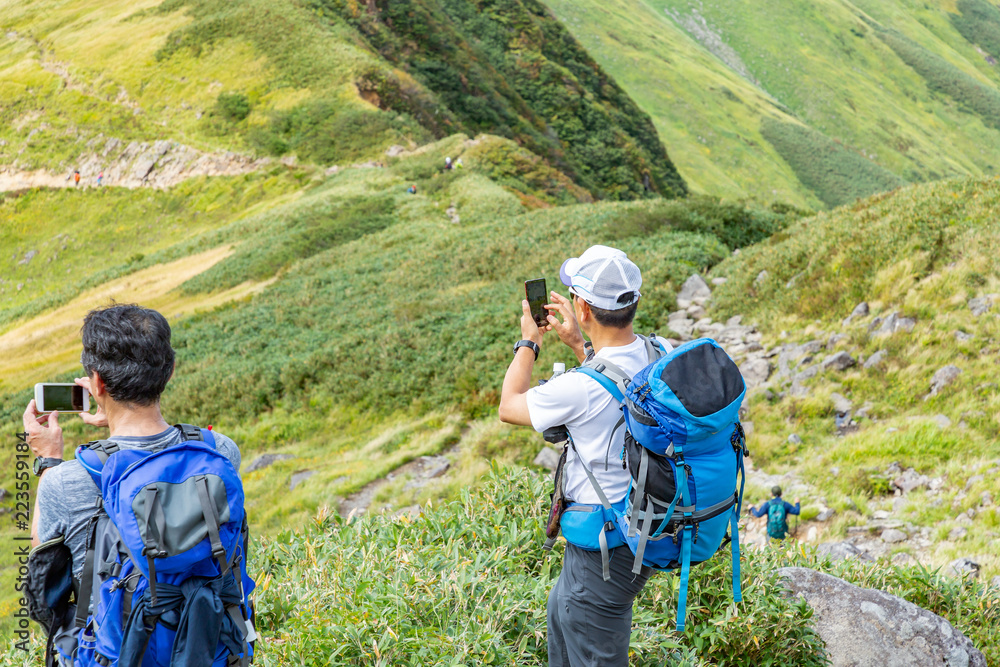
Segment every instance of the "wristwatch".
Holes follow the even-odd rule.
[[[540,352],[540,348],[537,344],[530,340],[524,339],[517,342],[514,346],[513,351],[516,356],[516,354],[518,349],[522,347],[527,347],[531,348],[534,353],[536,361]]]
[[[57,466],[64,462],[63,459],[56,458],[36,457],[33,466],[33,471],[36,476],[40,476],[44,470]]]

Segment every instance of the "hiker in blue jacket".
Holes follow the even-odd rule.
[[[801,510],[799,499],[795,499],[794,505],[782,500],[782,491],[780,486],[773,486],[772,491],[773,498],[761,505],[758,510],[754,506],[750,506],[749,511],[751,515],[758,518],[768,515],[767,533],[768,539],[784,539],[788,532],[787,515],[799,515]]]

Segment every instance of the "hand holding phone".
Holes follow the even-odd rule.
[[[541,328],[548,325],[547,317],[548,313],[544,306],[547,302],[548,296],[545,279],[536,279],[534,280],[525,281],[525,292],[532,318],[537,326]]]

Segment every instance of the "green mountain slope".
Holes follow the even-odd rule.
[[[518,141],[564,172],[598,198],[629,199],[655,194],[678,196],[686,191],[647,117],[562,28],[532,2],[509,3],[491,14],[487,3],[426,1],[406,6],[372,3],[373,12],[351,10],[354,3],[267,0],[233,3],[216,0],[170,0],[137,4],[118,0],[96,6],[81,0],[50,6],[45,3],[10,4],[0,9],[0,120],[0,165],[71,172],[83,155],[96,152],[111,138],[130,141],[176,140],[203,150],[240,150],[265,155],[296,155],[300,160],[326,165],[380,158],[393,143],[411,147],[461,131],[495,133]]]
[[[777,4],[675,0],[600,3],[553,0],[548,3],[563,22],[652,117],[684,176],[695,190],[732,196],[785,197],[800,204],[832,206],[904,183],[993,172],[1000,164],[1000,134],[995,126],[994,100],[1000,100],[1000,76],[989,46],[1000,27],[993,4],[965,1],[943,7],[902,0],[891,2],[792,2]]]

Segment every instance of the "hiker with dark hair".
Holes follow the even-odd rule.
[[[79,665],[115,663],[121,651],[121,665],[138,664],[145,657],[170,660],[173,641],[181,616],[181,603],[191,597],[206,602],[221,595],[227,618],[192,618],[183,624],[185,635],[178,650],[204,652],[199,664],[225,664],[231,653],[248,659],[250,652],[243,640],[253,634],[244,597],[234,598],[233,590],[249,593],[253,584],[245,575],[243,494],[238,475],[242,455],[233,440],[219,433],[186,425],[170,426],[161,413],[160,398],[174,371],[175,359],[169,323],[159,312],[134,305],[114,305],[88,312],[82,328],[82,364],[87,376],[75,379],[76,384],[87,389],[97,406],[96,414],[80,413],[84,424],[108,429],[108,438],[79,448],[75,459],[64,461],[64,442],[58,413],[39,414],[33,399],[22,416],[28,444],[36,455],[35,472],[40,478],[31,533],[33,546],[46,545],[29,565],[29,580],[44,583],[54,578],[44,570],[53,559],[45,556],[45,549],[63,548],[59,563],[71,562],[78,609],[63,604],[56,610],[42,609],[50,636],[46,658]],[[133,536],[121,513],[133,509],[116,507],[101,491],[116,483],[123,495],[133,479],[129,473],[151,475],[134,493],[136,514],[128,516],[142,536]],[[122,605],[117,614],[106,612],[99,627],[93,622],[100,605],[116,603]],[[200,578],[169,561],[179,553],[191,560]],[[201,479],[180,477],[186,462],[199,466]],[[202,548],[210,565],[189,554]],[[219,663],[222,641],[229,650]],[[53,597],[49,591],[39,590],[41,599]],[[132,628],[132,616],[144,627]],[[130,609],[149,613],[128,615]],[[141,540],[134,547],[129,538]]]
[[[75,187],[79,187],[81,176],[79,170],[75,170],[73,178],[74,178]]]
[[[782,490],[780,486],[774,486],[771,491],[773,497],[758,509],[753,506],[749,506],[749,512],[755,517],[759,518],[768,515],[767,532],[768,539],[783,540],[788,534],[787,515],[799,515],[801,510],[799,499],[795,499],[794,505],[782,500]]]
[[[546,324],[539,328],[532,316],[527,300],[522,301],[519,340],[503,383],[499,411],[501,422],[530,426],[540,432],[564,426],[574,445],[566,450],[561,479],[565,497],[584,507],[589,504],[599,510],[605,500],[622,505],[632,479],[621,463],[625,430],[618,428],[622,415],[619,402],[595,379],[581,372],[564,372],[541,386],[531,387],[532,373],[545,333],[553,329],[581,363],[594,354],[633,375],[650,362],[650,340],[633,332],[633,323],[640,297],[641,272],[622,250],[594,245],[579,257],[564,261],[559,279],[569,288],[570,299],[551,291]],[[563,523],[562,529],[567,541],[562,570],[549,595],[547,609],[549,667],[627,667],[633,602],[653,570],[642,566],[640,574],[632,574],[633,555],[620,539],[597,550],[582,547]],[[589,351],[583,333],[590,337]]]

